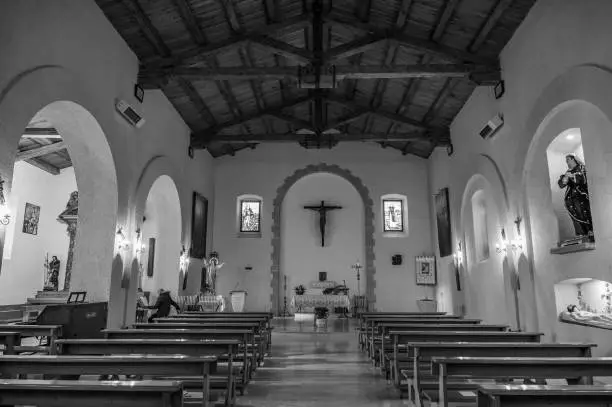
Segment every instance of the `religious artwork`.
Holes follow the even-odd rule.
[[[192,216],[191,235],[191,248],[190,253],[192,258],[201,259],[205,258],[206,252],[207,217],[208,211],[208,200],[198,193],[194,191],[193,196]]]
[[[403,201],[395,199],[394,200],[388,199],[384,199],[383,202],[384,226],[384,232],[403,232],[404,230],[403,220],[404,214]]]
[[[587,172],[585,166],[576,155],[570,154],[565,156],[568,169],[564,174],[560,175],[558,182],[559,188],[565,189],[564,204],[567,211],[572,221],[575,231],[576,237],[592,236],[593,230],[587,180]]]
[[[416,285],[436,285],[437,281],[436,276],[435,261],[435,257],[431,256],[416,256]]]
[[[240,201],[240,232],[261,232],[260,224],[261,214],[260,212],[261,208],[261,201],[257,200],[250,200],[246,199]]]
[[[149,250],[148,252],[147,267],[147,277],[153,277],[154,273],[155,251],[156,238],[149,238],[148,246]]]
[[[327,280],[327,272],[319,272],[319,281],[322,282]]]
[[[38,235],[38,226],[40,215],[40,206],[34,205],[30,203],[26,203],[24,215],[23,227],[22,232],[27,234]]]
[[[64,284],[63,290],[68,291],[70,287],[72,266],[73,264],[78,218],[78,210],[79,200],[78,191],[73,191],[70,195],[69,200],[66,205],[66,209],[58,215],[58,221],[67,225],[67,231],[69,238],[69,244],[66,262]]]
[[[44,266],[45,272],[45,277],[43,291],[58,291],[58,285],[60,266],[60,262],[56,256],[52,256],[51,262],[49,261],[49,257],[47,253],[45,260]]]
[[[394,266],[398,266],[402,265],[403,260],[403,256],[400,254],[396,254],[391,256],[391,264]]]
[[[559,314],[559,321],[563,322],[596,327],[606,329],[612,329],[612,315],[601,313],[597,313],[580,309],[577,305],[572,304],[567,307],[567,310],[563,311]]]
[[[325,247],[325,234],[327,219],[327,212],[333,210],[342,209],[342,206],[326,206],[323,200],[319,206],[304,206],[304,210],[305,209],[311,210],[319,213],[319,225],[321,237],[321,247]]]
[[[449,203],[448,188],[444,188],[439,193],[435,195],[435,203],[437,227],[438,241],[440,256],[445,257],[452,254],[451,227]]]
[[[4,181],[0,176],[0,224],[3,225],[8,225],[10,221],[10,216],[7,208],[6,201],[4,193]]]
[[[207,293],[211,295],[216,295],[216,290],[217,272],[223,267],[225,263],[220,263],[219,256],[218,252],[212,251],[210,254],[208,259],[204,259],[203,263],[206,268],[207,272]]]

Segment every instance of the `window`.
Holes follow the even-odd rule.
[[[404,210],[403,201],[394,199],[384,199],[383,202],[384,224],[384,232],[403,232],[404,230],[403,214]]]
[[[254,199],[241,199],[240,202],[240,229],[239,229],[241,233],[261,233],[261,201]]]
[[[408,222],[408,204],[406,195],[394,194],[389,194],[381,196],[381,220],[383,237],[394,238],[403,238],[408,236],[408,231],[409,227]]]
[[[488,223],[487,208],[486,199],[484,194],[484,190],[477,190],[472,197],[472,211],[473,219],[474,241],[476,257],[477,261],[483,261],[489,259],[489,246]]]

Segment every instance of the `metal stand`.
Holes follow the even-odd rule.
[[[290,316],[287,305],[287,297],[286,293],[287,287],[287,278],[288,277],[284,276],[284,305],[281,317],[286,317]]]

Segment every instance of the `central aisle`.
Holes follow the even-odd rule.
[[[330,326],[327,332],[316,332],[311,321],[299,324],[291,320],[275,321],[272,342],[272,354],[267,358],[264,365],[258,369],[253,380],[249,385],[246,394],[238,399],[238,406],[269,407],[343,406],[358,407],[392,407],[408,405],[407,401],[401,400],[392,385],[387,386],[386,382],[365,357],[358,350],[358,341],[353,320],[330,320]]]

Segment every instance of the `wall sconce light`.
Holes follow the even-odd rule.
[[[116,241],[117,249],[120,250],[126,250],[130,247],[130,243],[123,233],[122,228],[117,229],[116,237]]]
[[[458,270],[463,261],[462,245],[461,242],[458,242],[457,249],[453,256],[454,265]]]
[[[145,252],[146,248],[146,246],[142,241],[142,237],[140,227],[136,232],[137,236],[136,240],[135,249],[136,255],[138,256]]]
[[[4,191],[3,186],[4,182],[0,177],[0,224],[4,225],[5,226],[9,224],[10,222],[11,215],[4,195]]]
[[[505,230],[503,227],[501,230],[501,243],[496,243],[496,252],[499,253],[507,253],[508,247],[510,244],[507,239],[506,237]]]
[[[184,245],[183,244],[182,249],[180,256],[180,270],[186,271],[188,268],[190,261],[190,257],[188,251],[186,250]]]

